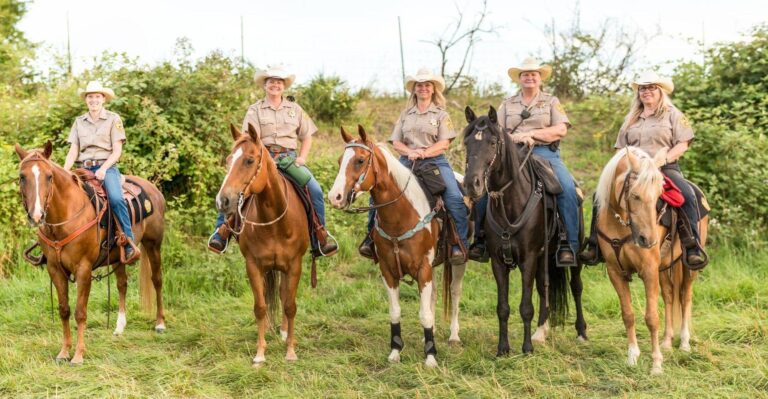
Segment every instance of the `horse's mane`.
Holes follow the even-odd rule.
[[[389,150],[385,143],[376,143],[377,148],[381,151],[385,158],[390,175],[392,176],[400,190],[404,190],[404,194],[422,219],[430,212],[429,203],[425,194],[416,178],[409,169],[402,165],[399,161]]]
[[[648,153],[637,147],[630,146],[616,152],[609,162],[606,164],[600,177],[595,196],[595,205],[600,209],[604,209],[608,206],[616,178],[616,173],[621,161],[627,156],[628,150],[640,160],[640,170],[632,170],[638,175],[633,186],[641,193],[649,196],[643,200],[651,200],[655,201],[660,196],[663,185],[663,176],[656,166],[653,159]],[[629,170],[621,176],[621,179],[626,179]]]

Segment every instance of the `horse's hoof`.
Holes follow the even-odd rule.
[[[462,342],[460,339],[456,338],[457,339],[449,339],[448,342],[449,346],[454,347],[460,347],[462,346]]]
[[[264,356],[260,356],[258,355],[254,357],[252,361],[254,367],[257,367],[265,363],[266,360]]]
[[[159,334],[165,333],[166,329],[167,328],[163,325],[159,325],[155,327],[155,332]]]
[[[297,355],[294,353],[288,353],[290,354],[286,354],[285,359],[286,361],[293,362],[297,361],[298,359]]]
[[[57,357],[55,360],[56,363],[59,364],[63,364],[68,362],[71,360],[67,357]]]
[[[663,370],[661,365],[657,365],[659,366],[652,366],[650,373],[652,375],[659,375],[663,374]]]
[[[509,355],[509,349],[505,349],[503,350],[498,350],[496,356],[497,357],[504,357]]]
[[[691,347],[689,343],[681,343],[679,349],[684,352],[691,352]]]
[[[586,335],[578,335],[577,337],[577,341],[580,343],[589,343],[589,341]]]
[[[83,363],[83,359],[79,359],[79,360],[72,359],[69,364],[72,366],[81,366]]]
[[[388,361],[392,363],[399,363],[400,361],[400,351],[394,348],[388,357]]]
[[[438,364],[434,356],[432,355],[428,355],[425,361],[425,367],[430,368],[434,368],[438,366]]]

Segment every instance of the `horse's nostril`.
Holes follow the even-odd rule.
[[[337,194],[336,199],[338,201],[340,201],[342,198],[341,194]]]

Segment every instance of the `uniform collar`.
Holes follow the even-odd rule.
[[[435,102],[431,102],[430,105],[424,113],[420,113],[418,110],[418,106],[417,105],[413,105],[412,107],[408,109],[407,113],[410,114],[414,114],[414,113],[418,114],[435,113],[439,112],[440,109],[433,103]]]
[[[522,105],[523,95],[522,97],[522,92],[518,92],[518,93],[508,99],[511,103],[521,103]],[[551,95],[542,91],[540,91],[536,99],[535,103],[547,100]]]
[[[100,120],[104,120],[107,119],[107,113],[106,109],[102,108],[102,110],[100,111],[98,119]],[[90,116],[90,112],[86,112],[84,116],[84,120],[86,120],[92,123],[94,123],[96,122],[92,120]]]
[[[288,98],[283,97],[281,102],[279,106],[278,106],[276,110],[279,110],[283,108],[291,108],[293,103],[288,100],[286,99]],[[261,101],[260,109],[261,108],[271,108],[271,106],[266,96]]]

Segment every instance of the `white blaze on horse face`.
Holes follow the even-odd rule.
[[[221,206],[220,199],[221,191],[225,186],[233,168],[237,160],[242,156],[243,152],[242,148],[238,148],[232,155],[231,162],[227,174],[224,179],[221,188],[217,194],[216,199],[217,207],[220,208]]]
[[[40,170],[37,165],[33,165],[31,169],[34,175],[35,185],[35,201],[32,214],[32,218],[34,222],[39,222],[42,217],[42,207],[40,197],[40,182],[39,184],[40,176]]]
[[[434,324],[434,313],[432,310],[431,301],[433,286],[432,281],[428,281],[425,285],[420,294],[420,306],[419,315],[421,323],[423,328],[433,328]]]
[[[346,172],[350,161],[354,156],[354,150],[351,148],[346,148],[341,161],[339,171],[332,187],[328,194],[328,198],[330,202],[334,207],[339,208],[343,206],[346,197],[344,191],[347,179]]]

